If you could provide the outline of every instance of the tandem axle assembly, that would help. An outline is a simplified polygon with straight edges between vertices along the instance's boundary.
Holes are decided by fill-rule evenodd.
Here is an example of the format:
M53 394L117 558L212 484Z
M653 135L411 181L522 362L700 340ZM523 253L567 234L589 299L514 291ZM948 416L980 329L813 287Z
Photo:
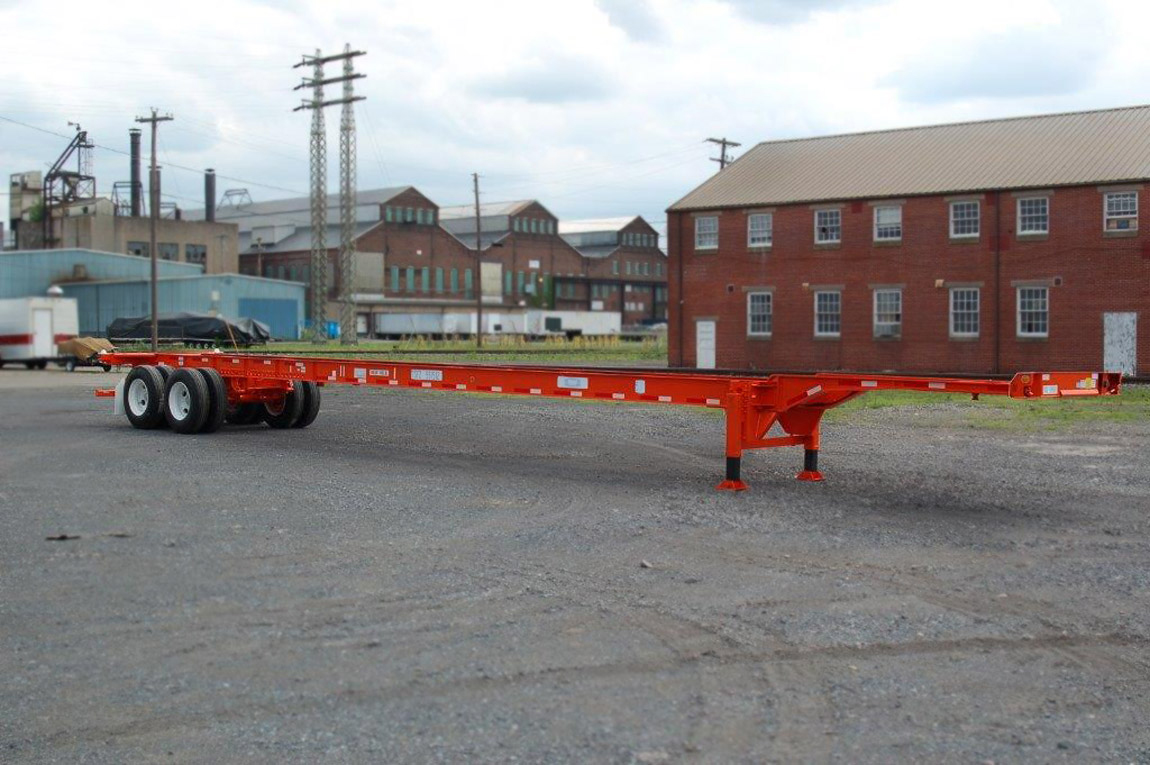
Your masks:
M227 422L244 425L262 421L275 428L302 428L314 421L319 411L321 386L337 384L458 391L557 398L579 398L724 409L726 417L726 477L716 488L741 492L748 488L741 476L741 460L744 450L796 446L804 449L803 467L796 477L804 481L822 481L818 465L821 417L826 411L870 391L892 390L1008 396L1012 398L1043 399L1118 394L1122 375L1115 373L1061 372L1016 374L1011 380L999 380L830 373L809 374L725 375L691 372L455 364L223 353L101 353L100 363L133 368L116 389L97 390L97 396L115 397L116 412L122 411L135 428L154 428L166 424L179 433L213 432Z

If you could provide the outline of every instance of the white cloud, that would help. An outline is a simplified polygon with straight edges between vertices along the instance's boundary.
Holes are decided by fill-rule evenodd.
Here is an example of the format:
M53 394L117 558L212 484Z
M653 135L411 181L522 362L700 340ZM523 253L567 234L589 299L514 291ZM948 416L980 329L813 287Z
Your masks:
M249 0L201 0L195 14L155 15L153 3L124 0L113 11L84 2L58 2L50 16L30 3L0 5L9 71L0 91L0 115L64 133L67 120L80 120L99 144L125 150L132 118L154 105L176 116L160 128L166 190L187 207L198 203L202 186L199 176L174 166L218 169L221 189L245 184L259 200L308 189L308 115L291 112L301 71L290 68L305 52L341 50L346 41L369 52L356 65L369 76L355 87L369 99L358 106L360 186L414 184L444 204L468 201L471 171L481 172L485 199L537 197L563 217L639 213L659 221L662 209L716 171L703 137L723 134L748 146L766 139L1144 102L1150 62L1143 36L1150 8L1114 0L1087 6L1053 0L970 0L960 5L901 0L830 0L802 3L683 0L472 3L461 0L260 3ZM64 140L0 121L0 164L8 173L47 166L63 148ZM125 157L101 150L95 160L101 191L128 175ZM330 182L335 186L338 110L328 111Z

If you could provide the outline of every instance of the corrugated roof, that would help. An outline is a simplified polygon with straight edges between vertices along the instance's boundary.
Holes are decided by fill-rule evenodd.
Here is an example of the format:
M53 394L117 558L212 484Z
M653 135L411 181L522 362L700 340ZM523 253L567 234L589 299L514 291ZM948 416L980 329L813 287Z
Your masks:
M480 203L480 217L513 215L523 209L536 202L536 200L518 200L514 201ZM439 220L448 220L464 218L475 219L475 204L465 204L444 207L440 207Z
M598 232L619 232L641 216L624 216L620 217L560 221L558 225L558 234L572 234Z
M310 251L311 245L312 227L298 227L294 232L279 242L269 243L265 241L261 246L264 253L272 253ZM341 229L339 223L327 225L325 232L325 242L328 249L339 248L341 236ZM252 233L248 231L238 233L238 248L240 254L248 254L258 252L252 241ZM360 222L356 224L354 235L357 239L380 224L376 222Z
M307 226L310 222L310 197L296 197L285 199L256 202L238 207L227 206L217 207L216 218L217 222L236 222L242 227L255 225L272 225L276 223L294 223ZM356 191L356 207L384 204L413 186L405 186ZM182 210L183 219L192 220L204 220L204 209ZM331 211L339 209L339 194L327 194L328 217L331 221Z
M494 244L501 241L509 236L508 231L483 231L480 236L481 250L487 250ZM459 241L470 250L474 250L476 238L474 232L466 233L456 233L449 231L447 232Z
M670 207L668 211L981 191L997 189L1034 188L1150 179L1150 105L1114 109L1023 117L761 143Z

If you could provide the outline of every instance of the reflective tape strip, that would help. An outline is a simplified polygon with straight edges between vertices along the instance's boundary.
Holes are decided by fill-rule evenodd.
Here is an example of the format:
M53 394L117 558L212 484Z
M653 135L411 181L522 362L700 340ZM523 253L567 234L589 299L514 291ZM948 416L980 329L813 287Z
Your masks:
M657 399L661 402L670 402L672 401L672 397L664 395L660 395Z
M499 393L503 390L501 386L491 386L490 390L495 393Z
M817 385L807 390L807 396L813 396L823 391L822 385Z
M530 390L530 394L535 395L540 395L542 392L542 390L538 388L531 388Z
M429 388L433 385L429 382L421 382L421 387L425 388Z
M573 397L582 397L582 394L583 395L581 391L571 391L570 390L569 395Z
M713 398L706 399L706 404L712 406L717 406L721 403L719 399Z
M457 390L466 390L468 385L464 384L456 384L456 386L455 386Z
M617 400L621 400L625 399L625 394L621 393L612 393L612 398Z
M946 384L941 382L929 382L929 388L939 390L943 390L946 388Z
M875 388L879 385L877 381L865 380L861 382L861 387Z

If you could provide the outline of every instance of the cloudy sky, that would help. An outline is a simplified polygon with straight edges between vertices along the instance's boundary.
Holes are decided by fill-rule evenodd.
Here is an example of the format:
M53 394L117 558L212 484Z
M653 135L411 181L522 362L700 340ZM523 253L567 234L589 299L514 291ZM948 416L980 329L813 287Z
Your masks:
M187 207L201 206L201 168L214 167L222 177L219 190L244 186L256 200L307 194L309 116L292 112L301 70L291 69L304 53L338 51L346 42L369 53L356 64L368 77L358 82L359 188L414 184L442 205L470 202L470 172L479 171L485 201L537 198L562 218L642 214L661 228L664 208L718 170L708 136L728 136L748 147L763 140L1016 115L1139 104L1150 101L1150 4L1125 1L999 0L944 3L931 0L488 0L219 2L204 0L167 12L162 2L55 2L50 10L27 0L0 0L7 74L0 86L0 165L5 173L47 168L66 143L69 121L82 123L96 142L95 169L101 193L127 177L127 128L152 105L176 117L161 126L160 151L166 199ZM328 109L330 189L337 183L338 109Z

